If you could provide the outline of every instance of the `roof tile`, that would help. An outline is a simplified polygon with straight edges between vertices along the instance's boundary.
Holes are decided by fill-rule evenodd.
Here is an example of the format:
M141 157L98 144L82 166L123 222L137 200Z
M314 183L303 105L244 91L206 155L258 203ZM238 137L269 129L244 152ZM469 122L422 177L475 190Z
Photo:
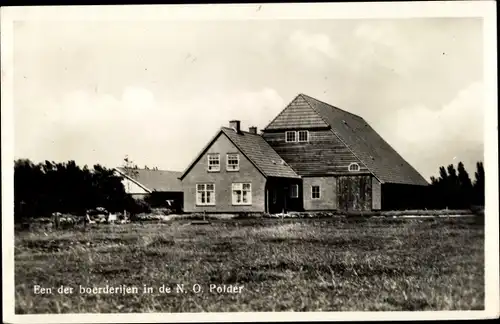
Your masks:
M230 139L255 166L266 176L271 177L277 177L300 178L295 172L259 134L253 134L248 132L240 131L238 134L235 130L226 127L222 127L222 130L226 136Z
M328 104L306 95L300 94L323 119L332 127L332 131L337 135L366 166L373 174L383 182L420 185L428 185L427 181L400 155L361 117Z
M181 192L183 191L180 179L179 178L183 172L162 170L146 169L134 169L134 174L130 176L132 179L140 184L144 187L152 191L165 192ZM122 173L126 172L123 167L115 168Z

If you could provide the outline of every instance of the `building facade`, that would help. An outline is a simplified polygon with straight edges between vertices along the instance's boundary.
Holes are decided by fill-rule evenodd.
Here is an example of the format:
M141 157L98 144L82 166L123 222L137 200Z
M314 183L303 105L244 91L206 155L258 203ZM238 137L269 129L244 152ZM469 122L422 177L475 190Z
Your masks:
M387 209L409 209L422 207L422 198L429 183L360 117L303 94L299 95L258 134L254 126L247 132L241 130L239 121L230 121L230 127L223 127L181 176L184 198L185 212L265 212L274 213L292 211L328 211L332 210L355 211L365 211Z

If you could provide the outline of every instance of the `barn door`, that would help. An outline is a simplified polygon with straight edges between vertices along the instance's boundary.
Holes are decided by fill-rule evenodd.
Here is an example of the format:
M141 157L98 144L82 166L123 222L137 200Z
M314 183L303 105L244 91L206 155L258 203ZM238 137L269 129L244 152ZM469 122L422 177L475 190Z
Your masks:
M366 211L371 210L371 180L370 176L342 176L338 177L337 186L338 208L345 211Z

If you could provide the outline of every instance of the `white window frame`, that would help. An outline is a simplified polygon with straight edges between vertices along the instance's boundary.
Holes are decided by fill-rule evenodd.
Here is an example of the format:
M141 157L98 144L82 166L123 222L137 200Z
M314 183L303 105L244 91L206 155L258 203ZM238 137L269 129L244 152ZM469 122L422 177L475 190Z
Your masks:
M239 154L237 153L228 153L226 156L226 171L231 171L229 172L235 171L239 171L240 167L240 163ZM236 163L236 168L230 168L229 159L230 156L236 156L237 164Z
M207 168L208 172L220 172L220 165L221 163L220 158L220 154L216 153L211 153L207 154ZM218 163L218 168L216 169L211 169L211 167L210 162L212 157L217 157Z
M321 186L319 185L311 185L311 199L315 200L320 199L321 199ZM314 197L314 188L317 187L318 189L318 197Z
M252 205L252 187L251 183L243 182L241 183L232 183L231 188L232 205ZM236 201L236 197L237 197L234 192L238 190L241 191L241 201L239 202ZM244 192L247 192L247 200L245 203L243 200ZM245 185L249 187L247 190L243 188Z
M298 184L292 184L290 187L290 197L293 198L299 198L299 188ZM293 195L294 191L293 193L293 188L296 188L296 195Z
M305 130L302 130L297 132L297 141L300 142L309 142L309 131ZM301 133L305 133L306 135L306 139L304 140L300 140L300 135Z
M215 191L215 183L197 183L196 186L196 205L201 206L213 206L216 204ZM213 201L207 202L208 192L212 193L211 197ZM202 202L201 196L202 197L201 193L205 193L205 202ZM212 185L214 189L210 190L208 189L208 185Z
M296 131L286 131L285 134L285 142L289 143L296 142L297 142L298 138L297 137L298 135ZM288 140L288 134L290 134L293 133L294 138L293 142L292 140Z
M356 172L360 171L360 167L358 163L354 162L352 163L350 163L348 167L348 171L352 172ZM357 170L351 170L351 166L352 167L355 166L357 167Z

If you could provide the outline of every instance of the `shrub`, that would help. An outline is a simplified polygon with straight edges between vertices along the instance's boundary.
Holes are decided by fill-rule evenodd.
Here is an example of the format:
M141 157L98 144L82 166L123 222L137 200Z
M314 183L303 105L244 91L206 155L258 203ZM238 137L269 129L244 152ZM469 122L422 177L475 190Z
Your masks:
M175 211L169 208L153 208L151 209L152 213L159 215L162 215L166 216L171 214Z
M133 215L136 215L142 213L151 213L151 208L149 204L146 201L142 200L136 200L132 198L131 197L128 201L126 210Z

